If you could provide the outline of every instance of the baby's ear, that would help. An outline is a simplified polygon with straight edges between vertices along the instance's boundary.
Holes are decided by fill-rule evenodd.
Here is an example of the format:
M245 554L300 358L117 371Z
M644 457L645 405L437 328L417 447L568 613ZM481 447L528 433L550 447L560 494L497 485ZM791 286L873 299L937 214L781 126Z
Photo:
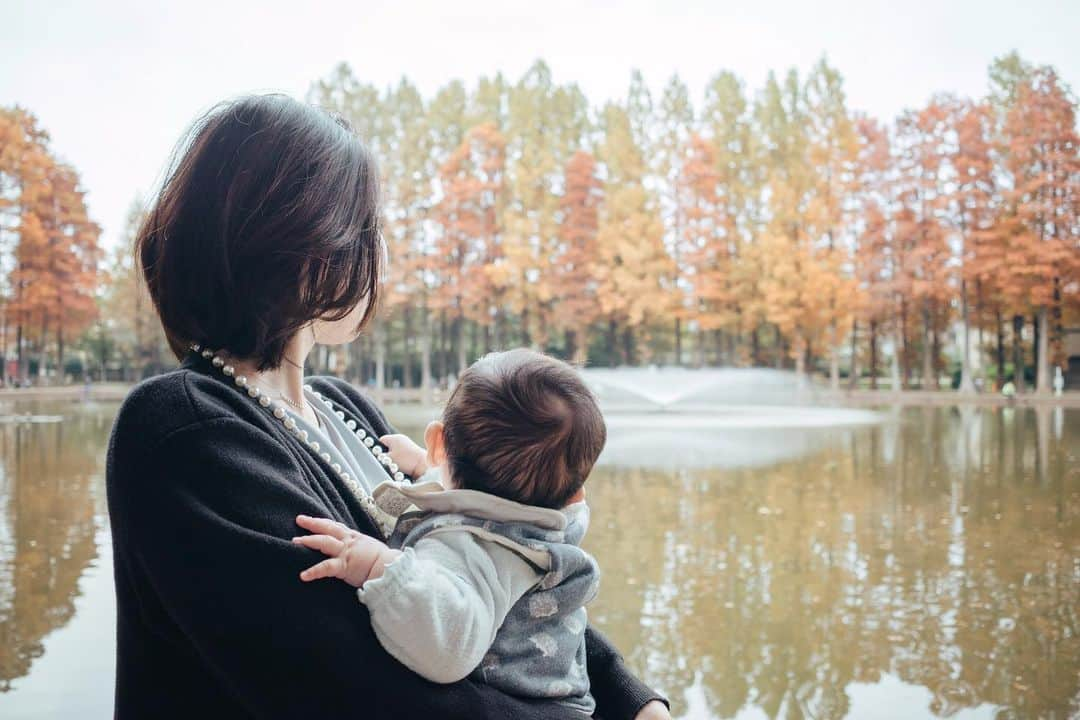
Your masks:
M440 421L433 421L425 428L424 438L427 454L426 458L428 466L441 466L445 464L446 460L446 456L444 436L444 424Z

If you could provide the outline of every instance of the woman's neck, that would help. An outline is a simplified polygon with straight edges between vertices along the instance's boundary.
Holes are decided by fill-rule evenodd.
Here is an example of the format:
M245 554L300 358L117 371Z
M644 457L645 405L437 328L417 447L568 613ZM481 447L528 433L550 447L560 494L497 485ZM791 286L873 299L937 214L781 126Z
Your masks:
M233 359L232 363L236 369L237 374L244 374L250 382L273 395L280 395L296 410L303 408L303 416L314 423L316 418L308 403L304 399L304 366L307 356L315 344L313 334L305 330L295 334L286 345L282 363L276 368L262 371L256 370L256 362L244 359Z

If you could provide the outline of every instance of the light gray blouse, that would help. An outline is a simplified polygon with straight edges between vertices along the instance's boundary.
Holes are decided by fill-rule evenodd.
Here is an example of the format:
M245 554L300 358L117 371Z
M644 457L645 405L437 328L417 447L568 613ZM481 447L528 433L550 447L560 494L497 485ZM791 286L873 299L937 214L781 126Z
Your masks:
M364 492L370 496L376 486L388 478L387 472L354 431L348 428L345 420L339 417L316 396L311 388L305 386L304 390L305 396L320 419L321 426L315 426L300 414L288 408L285 409L293 418L299 427L307 431L309 438L315 438L319 442L320 448L318 452L327 452L331 457L331 464L337 463L356 480Z

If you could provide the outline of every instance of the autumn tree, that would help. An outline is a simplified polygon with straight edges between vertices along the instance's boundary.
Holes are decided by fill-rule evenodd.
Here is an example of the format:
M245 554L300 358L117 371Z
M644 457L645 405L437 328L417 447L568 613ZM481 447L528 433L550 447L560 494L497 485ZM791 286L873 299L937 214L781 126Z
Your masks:
M588 329L600 316L597 300L596 264L598 256L599 209L603 200L603 185L598 177L595 159L589 152L578 150L565 165L564 190L560 203L559 249L552 259L553 284L554 294L558 299L557 312L564 319L566 355L575 363L584 364L588 356Z
M1025 304L1037 316L1036 387L1040 393L1050 392L1050 364L1063 364L1061 319L1063 304L1076 301L1076 285L1080 278L1080 144L1076 129L1075 106L1061 86L1055 72L1049 68L1039 68L1019 87L1015 102L1007 116L1005 132L1008 139L1006 166L1009 178L1007 201L1015 213L1015 228L1006 260L1008 283L1005 293L1018 313Z
M124 369L135 372L125 379L141 379L144 373L161 372L169 354L166 339L141 273L137 269L134 251L134 239L146 215L141 200L135 199L129 209L121 242L111 249L103 277L103 294L100 305L106 326L100 330L109 333L111 344L99 343L97 349L103 355L97 359L103 368L107 364L110 347L119 353Z
M597 295L601 313L607 320L608 345L612 365L618 359L624 363L634 363L635 333L657 307L663 307L667 298L662 279L670 273L670 261L662 242L663 229L645 186L646 165L626 107L611 102L604 109L602 125L604 134L598 151L604 170L604 206L601 212L597 241Z
M74 169L56 160L48 148L48 137L31 114L15 108L3 113L0 177L5 188L3 210L6 218L3 233L14 237L7 277L10 296L5 304L5 324L15 324L20 374L26 374L26 344L33 343L40 353L39 374L47 376L47 356L50 346L55 349L54 366L62 377L66 348L96 316L95 292L97 284L100 228L88 218L82 186Z
M977 314L971 312L973 297L977 309L981 308L995 281L994 267L1002 260L986 235L993 225L996 187L992 154L990 108L985 104L954 100L947 109L950 113L948 121L953 135L949 159L954 186L949 195L949 216L952 220L957 240L955 252L959 262L958 289L962 329L961 344L961 369L960 392L970 393L975 389L971 367L971 327L980 324Z

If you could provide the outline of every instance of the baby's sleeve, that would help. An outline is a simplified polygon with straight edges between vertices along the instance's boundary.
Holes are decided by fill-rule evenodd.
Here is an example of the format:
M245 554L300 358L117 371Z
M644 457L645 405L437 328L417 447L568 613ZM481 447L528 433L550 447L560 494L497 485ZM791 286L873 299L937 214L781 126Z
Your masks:
M358 591L358 597L368 608L375 634L388 652L413 671L434 682L451 683L464 678L479 665L511 608L541 577L540 573L513 551L465 531L450 530L427 535L388 565L381 577L367 582Z

